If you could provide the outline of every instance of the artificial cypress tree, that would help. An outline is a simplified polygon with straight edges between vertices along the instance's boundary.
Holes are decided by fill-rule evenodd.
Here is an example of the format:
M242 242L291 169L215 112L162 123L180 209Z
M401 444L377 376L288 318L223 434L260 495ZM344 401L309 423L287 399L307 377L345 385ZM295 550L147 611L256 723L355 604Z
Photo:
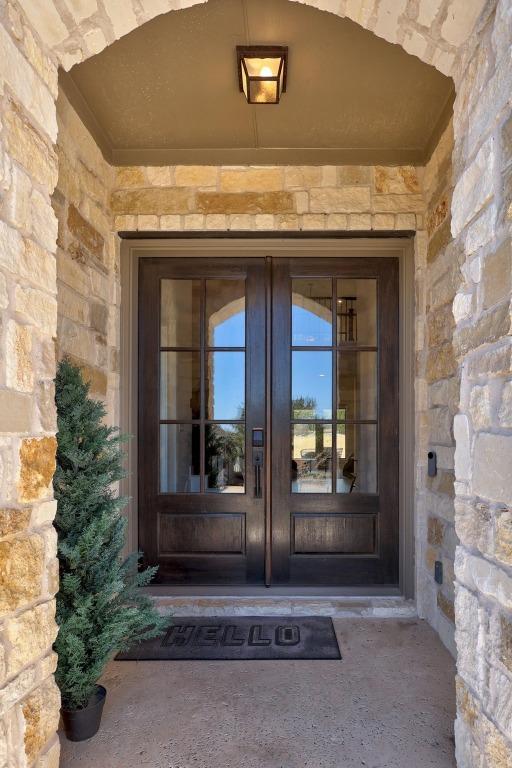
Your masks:
M114 492L113 485L123 477L121 443L124 439L117 430L104 424L105 410L103 404L90 398L89 385L84 382L79 368L65 359L59 364L56 380L56 396L58 427L57 467L54 479L54 490L58 504L55 524L58 534L58 552L60 571L60 590L57 596L57 619L59 631L55 646L58 657L56 676L65 708L74 709L85 707L107 662L115 652L161 632L166 622L156 611L149 598L140 593L139 588L148 584L155 574L155 568L138 571L140 553L135 553L123 561L121 554L124 544L126 520L120 513L127 501Z

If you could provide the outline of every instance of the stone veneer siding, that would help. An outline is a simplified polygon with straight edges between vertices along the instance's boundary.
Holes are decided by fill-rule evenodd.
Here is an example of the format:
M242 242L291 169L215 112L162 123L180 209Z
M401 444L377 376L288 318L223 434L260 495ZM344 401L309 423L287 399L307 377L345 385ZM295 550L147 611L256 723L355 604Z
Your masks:
M454 183L451 223L452 243L436 202L437 185L429 183L429 165L424 173L425 210L376 209L380 195L393 199L394 191L378 191L376 168L369 183L346 182L341 170L323 169L315 181L281 188L229 189L228 170L247 183L257 169L221 169L213 183L178 181L185 168L156 181L154 169L142 169L142 183L112 181L112 206L126 228L152 229L157 217L159 228L197 228L199 219L216 230L215 216L225 217L226 227L262 227L284 225L285 217L297 217L304 227L343 228L344 216L349 229L361 215L375 228L403 216L426 216L416 220L417 313L418 490L418 603L448 642L450 592L436 587L431 578L429 546L444 557L449 554L449 487L426 487L423 447L431 444L439 411L456 407L446 393L435 401L435 390L449 387L451 375L428 382L429 342L449 354L442 324L436 324L437 307L442 307L443 269L453 278L446 291L454 291L455 355L461 376L460 409L455 420L455 527L461 543L457 550L455 616L459 673L458 686L457 756L460 768L504 768L512 763L511 666L512 563L510 554L511 454L510 240L512 213L511 109L512 75L511 47L512 11L510 0L317 0L313 5L348 17L454 77L456 92L452 183L446 175L446 190ZM0 597L0 758L10 765L49 768L59 761L55 734L59 698L52 678L56 568L51 492L55 423L51 384L55 363L53 344L56 331L56 220L49 203L56 182L57 64L70 65L97 52L117 38L160 12L193 4L195 0L72 0L5 0L0 5L0 97L3 115L0 130L0 295L2 360L0 371L0 466ZM79 358L88 367L97 393L106 396L112 418L116 390L117 276L118 244L100 221L110 180L97 155L92 168L97 180L79 178L77 194L63 170L54 203L59 219L59 290L87 303L79 317L61 301L59 326L90 342L81 346ZM81 173L93 157L72 143L63 150L71 166ZM65 266L91 281L103 274L95 288L70 286L64 278ZM349 210L340 188L369 186L370 199L353 208L358 193L350 192ZM445 523L442 538L435 523L428 541L429 517ZM107 334L101 309L90 310L94 303L108 308ZM449 452L451 445L445 433L435 444ZM104 356L89 344L97 332ZM446 479L450 473L449 458L441 468ZM136 206L142 188L146 208ZM424 328L424 348L420 348L420 328ZM61 331L61 351L68 343ZM62 130L65 108L59 110ZM457 284L455 258L461 275Z
M119 308L120 298L118 248L112 229L110 198L115 172L106 162L92 138L62 92L56 105L59 134L57 147L59 175L52 202L58 221L57 256L57 292L58 314L57 344L59 357L66 355L82 367L83 372L90 384L92 395L106 401L109 423L118 424L119 362Z
M423 172L423 188L426 206L425 231L417 234L419 255L416 262L416 458L417 477L416 542L417 588L420 612L434 626L449 649L455 654L454 637L454 563L456 539L454 527L454 451L453 420L459 405L459 374L452 343L454 325L452 303L461 279L460 268L450 229L451 219L450 214L452 183L453 128L450 123ZM437 477L429 478L427 472L427 454L432 449L437 455ZM443 585L438 585L434 579L435 561L441 561L443 568Z
M511 307L512 161L512 2L501 0L492 6L463 50L456 78L457 94L454 110L455 145L451 232L454 237L455 253L461 265L461 282L453 304L454 329L454 352L461 369L460 408L455 418L455 527L460 540L455 561L456 587L455 609L458 680L457 758L459 766L503 768L512 766L512 359L510 311Z

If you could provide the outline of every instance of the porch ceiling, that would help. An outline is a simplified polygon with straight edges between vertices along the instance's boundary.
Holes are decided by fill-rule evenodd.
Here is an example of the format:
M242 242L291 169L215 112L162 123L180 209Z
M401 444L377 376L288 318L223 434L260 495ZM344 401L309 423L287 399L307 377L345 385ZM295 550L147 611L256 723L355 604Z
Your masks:
M453 81L397 46L387 42L349 20L289 0L211 0L207 3L157 17L60 77L62 86L109 161L116 165L137 164L353 163L364 164L424 163L450 116L453 99ZM286 44L290 49L288 88L279 106L249 106L238 89L234 46L245 43Z

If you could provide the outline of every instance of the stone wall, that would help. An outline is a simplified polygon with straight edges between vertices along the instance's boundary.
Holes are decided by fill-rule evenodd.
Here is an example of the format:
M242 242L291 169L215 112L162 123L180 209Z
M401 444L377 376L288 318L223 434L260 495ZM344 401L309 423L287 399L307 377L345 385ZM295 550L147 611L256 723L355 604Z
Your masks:
M455 113L454 191L452 205L452 231L462 262L462 281L454 302L455 329L453 346L461 368L460 412L455 418L456 531L460 540L456 557L456 627L459 713L456 726L458 766L464 768L512 766L512 351L510 335L512 200L512 5L509 0L500 0L464 49L457 78Z
M57 93L57 71L51 60L46 56L19 11L8 2L0 2L0 474L0 765L16 768L35 765L46 768L57 765L59 749L55 732L58 724L60 697L52 677L56 659L51 647L56 635L54 595L58 587L55 532L51 524L56 510L52 497L52 480L55 464L55 415L53 385L55 370L54 342L57 318L55 247L57 227L49 199L57 178L57 158L53 147L57 134L54 103Z
M511 454L510 242L512 213L511 108L512 79L511 44L511 0L309 0L318 7L344 14L451 75L456 79L454 179L450 244L442 223L429 234L417 234L417 267L427 269L428 247L438 251L432 268L442 291L441 266L449 249L457 258L462 271L454 304L456 357L461 375L460 411L455 421L455 527L461 543L457 551L455 616L457 629L459 717L457 723L457 754L460 768L503 768L512 764L512 663ZM58 228L49 200L57 179L55 146L56 134L57 60L68 68L160 12L193 4L194 0L54 2L50 0L0 0L0 317L0 761L11 766L56 766L59 757L56 730L59 700L52 676L55 661L50 648L55 634L53 595L57 585L51 485L55 449L52 380L55 368L56 298L55 242ZM344 176L345 170L319 169L313 182L283 180L282 189L266 189L265 198L251 198L250 173L216 171L215 181L186 181L187 169L140 170L142 182L116 182L113 203L122 229L161 227L165 229L208 227L269 227L270 220L285 231L287 217L309 228L354 226L384 228L406 216L422 217L422 211L390 208L396 190L378 190L375 169L370 182ZM62 309L60 323L90 342L97 330L91 304L117 305L114 249L105 244L103 263L97 235L108 241L99 216L104 192L81 178L76 198L65 188L53 198L62 221L61 267L76 265L90 281L103 274L114 293L82 290L60 281L89 305L79 318ZM423 403L418 419L429 445L436 412L452 406L448 396L437 402L430 399L449 377L427 383L427 354L419 348L418 402ZM115 391L115 361L90 350L79 355L98 379L97 390ZM435 306L448 304L426 290L421 306L429 340L437 334ZM112 312L98 345L115 351L116 315ZM72 168L89 165L76 146L65 151ZM425 524L428 501L450 496L439 485L425 490ZM152 187L157 194L144 210L136 207L137 194ZM355 209L341 188L370 188L349 194L352 201L362 195ZM233 210L232 194L245 196L244 209ZM173 209L158 205L172 187ZM428 589L433 589L430 571L421 563ZM473 26L484 6L491 15ZM279 204L279 211L268 210L269 200ZM238 191L229 185L243 181L246 186ZM73 257L83 249L82 264ZM88 170L101 179L95 164ZM374 208L386 198L385 209Z
M417 376L416 451L417 487L416 536L417 576L417 595L419 611L434 626L449 649L454 653L454 563L456 539L454 527L454 449L453 420L459 405L459 379L457 362L453 353L452 340L454 326L452 303L460 281L460 268L450 229L451 215L453 129L450 123L423 172L423 188L426 204L426 231L418 234L418 253L416 261L417 310L416 331ZM433 450L437 457L437 474L433 479L427 475L427 454ZM442 584L435 583L434 576L436 562L442 563Z
M106 400L110 423L118 423L117 405L119 386L119 306L120 302L118 248L111 231L110 196L114 175L113 169L106 163L94 141L62 92L57 103L57 115L59 132L57 147L59 175L52 201L58 221L57 255L58 321L58 357L68 356L81 367L85 378L90 382L92 395Z
M215 230L319 231L326 230L415 230L423 227L424 202L421 187L421 170L410 166L388 167L381 166L229 167L201 166L178 166L174 167L125 167L117 169L111 204L115 231L144 230L188 231Z

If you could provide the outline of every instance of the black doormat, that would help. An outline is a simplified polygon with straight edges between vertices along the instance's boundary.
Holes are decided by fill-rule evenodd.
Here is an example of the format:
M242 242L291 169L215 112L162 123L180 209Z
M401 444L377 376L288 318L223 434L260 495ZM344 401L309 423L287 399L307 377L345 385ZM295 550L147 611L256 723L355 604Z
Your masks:
M209 660L300 660L341 659L332 619L327 617L258 617L212 617L188 618L176 617L164 635L141 643L116 656L116 660Z

